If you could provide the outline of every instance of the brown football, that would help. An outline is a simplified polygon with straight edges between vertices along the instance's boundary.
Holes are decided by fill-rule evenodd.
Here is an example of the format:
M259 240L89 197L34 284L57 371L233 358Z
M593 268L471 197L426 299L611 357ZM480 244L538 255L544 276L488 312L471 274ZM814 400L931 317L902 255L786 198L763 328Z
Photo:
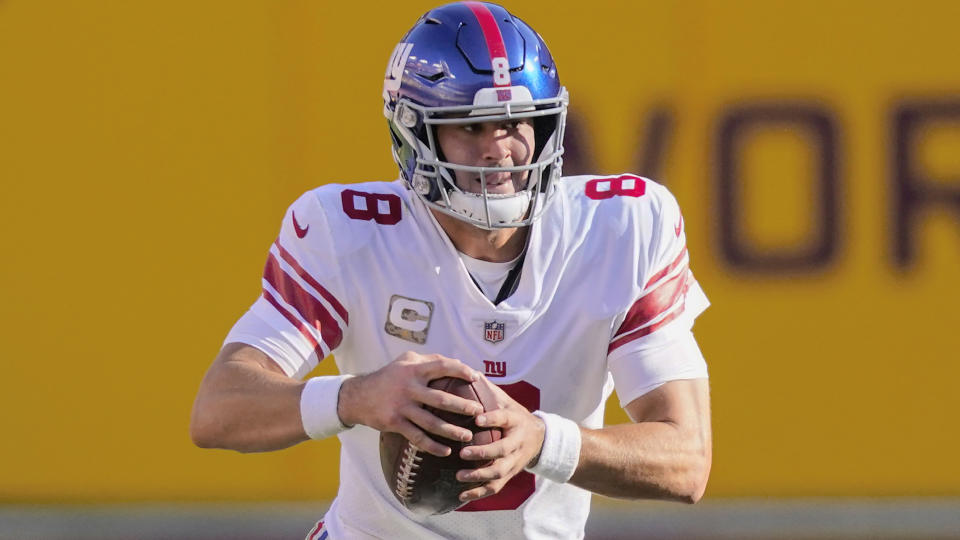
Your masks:
M456 471L486 466L489 462L463 460L459 456L460 450L467 446L488 444L501 438L500 428L481 428L476 425L473 417L425 407L431 412L447 422L470 429L474 434L472 441L466 443L433 436L435 440L451 448L451 454L446 457L438 457L420 450L400 434L391 432L380 432L380 457L384 476L391 492L405 507L419 514L428 515L447 513L465 504L459 500L459 495L464 491L480 485L479 483L464 483L456 480ZM458 378L446 377L430 381L429 387L443 390L480 403L486 412L498 408L494 394L485 380L472 383Z

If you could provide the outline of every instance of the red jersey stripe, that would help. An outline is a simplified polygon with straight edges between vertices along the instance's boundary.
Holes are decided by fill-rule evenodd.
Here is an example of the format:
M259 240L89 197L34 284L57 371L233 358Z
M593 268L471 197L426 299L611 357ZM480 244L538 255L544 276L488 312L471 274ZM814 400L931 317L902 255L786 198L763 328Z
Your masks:
M650 334L680 316L683 312L685 306L680 306L667 316L653 324L647 327L641 329L633 333L625 335L612 341L608 348L608 355L616 349L630 342Z
M264 288L262 294L265 299L295 327L296 327L305 338L313 347L318 359L323 359L326 355L322 348L305 323L304 323L291 313L274 297Z
M278 239L274 242L283 260L289 264L303 280L312 287L326 299L340 316L345 324L349 324L348 312L338 300L298 263L294 257L281 245Z
M479 2L465 2L477 19L486 42L487 47L490 55L491 61L495 58L506 58L507 56L505 44L501 32L494 16L486 6ZM495 86L510 86L507 84L497 84L495 79Z
M644 290L645 290L665 276L671 273L676 267L682 263L687 253L687 249L685 245L676 258L666 267L655 274L648 280L644 286Z
M608 348L608 354L617 348L625 344L650 334L677 318L685 311L685 299L684 302L677 306L666 316L662 319L654 323L633 332L624 334L612 341ZM685 279L683 288L680 294L685 295L696 281L692 279ZM685 270L683 275L689 275L689 272Z
M635 301L614 336L619 336L644 326L657 317L671 308L686 291L688 287L687 283L689 271L685 265L677 275L662 283L656 288Z
M265 266L263 275L265 280L278 292L285 302L294 308L306 323L317 330L330 350L335 349L340 343L342 336L342 332L336 321L322 303L280 268L279 260L270 252Z

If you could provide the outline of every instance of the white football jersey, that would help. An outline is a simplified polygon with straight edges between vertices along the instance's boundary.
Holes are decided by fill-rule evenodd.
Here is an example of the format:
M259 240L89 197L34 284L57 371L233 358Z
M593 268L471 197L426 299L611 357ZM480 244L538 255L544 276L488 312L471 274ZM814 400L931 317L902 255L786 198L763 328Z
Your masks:
M247 343L268 353L290 376L302 378L331 352L341 373L364 373L378 369L406 351L437 353L460 360L481 372L527 408L559 414L589 428L602 428L605 402L615 386L623 405L667 381L707 377L706 366L700 353L666 360L646 352L688 335L694 319L709 304L689 269L681 214L673 196L659 183L631 175L603 177L585 176L561 178L556 195L531 231L517 289L496 306L473 283L460 257L427 208L401 181L323 186L304 194L287 211L278 240L272 245L264 273L262 295L234 327L226 341ZM372 538L581 538L590 505L590 492L521 472L500 493L441 516L423 517L405 510L392 495L380 468L378 431L358 425L338 435L342 443L339 492L323 522L333 539Z

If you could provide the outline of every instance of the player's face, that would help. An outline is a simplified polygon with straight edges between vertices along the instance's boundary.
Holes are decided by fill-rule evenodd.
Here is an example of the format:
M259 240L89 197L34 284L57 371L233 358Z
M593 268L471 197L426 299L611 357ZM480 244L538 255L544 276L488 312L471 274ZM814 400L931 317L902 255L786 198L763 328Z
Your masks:
M534 130L532 121L525 119L465 124L443 124L438 126L437 131L438 142L446 161L456 164L481 167L488 166L506 167L527 165L532 161L534 148ZM529 171L510 173L491 173L486 175L486 189L488 193L501 194L512 194L524 188ZM463 171L455 171L457 186L464 191L478 193L482 192L480 174Z

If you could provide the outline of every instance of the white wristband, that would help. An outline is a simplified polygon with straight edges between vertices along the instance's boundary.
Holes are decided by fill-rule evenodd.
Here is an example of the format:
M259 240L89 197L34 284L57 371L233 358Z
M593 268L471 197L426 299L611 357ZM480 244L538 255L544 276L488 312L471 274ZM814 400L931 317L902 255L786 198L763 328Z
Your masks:
M573 475L578 465L581 447L581 434L578 424L573 421L558 415L544 412L539 410L532 413L543 420L545 427L544 441L536 466L525 468L529 472L544 477L558 483L566 483Z
M300 402L300 410L303 427L306 434L313 439L323 439L337 434L347 429L338 416L337 409L339 393L342 383L354 375L340 375L315 377L308 380L302 392Z

